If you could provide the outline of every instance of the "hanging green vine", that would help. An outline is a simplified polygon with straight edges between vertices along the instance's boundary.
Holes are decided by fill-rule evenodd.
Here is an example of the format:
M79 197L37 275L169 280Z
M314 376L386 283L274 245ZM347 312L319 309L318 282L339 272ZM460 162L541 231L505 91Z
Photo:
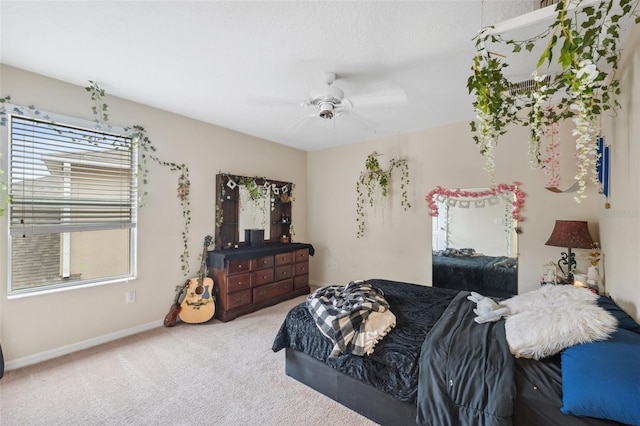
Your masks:
M409 202L407 189L409 182L409 169L406 160L391 158L389 170L383 170L377 158L380 154L375 151L368 155L365 164L365 171L361 173L356 184L357 199L356 212L356 220L358 225L357 236L359 239L365 235L365 208L367 204L373 208L379 200L379 195L384 201L389 193L389 186L393 170L398 169L400 173L401 206L406 210L412 206Z
M598 5L581 7L582 0L574 1L560 0L555 7L556 19L544 32L525 40L508 40L495 33L492 28L483 28L476 39L477 53L473 60L472 73L467 82L469 93L476 96L473 104L476 114L476 120L470 123L474 139L485 159L485 168L489 173L491 183L493 187L493 152L499 136L505 133L508 125L512 123L530 126L529 157L540 166L540 138L544 133L542 129L565 119L571 119L575 125L578 172L576 179L580 183L576 202L583 198L587 177L597 183L597 177L595 173L597 137L599 130L599 117L603 111L619 109L616 98L620 91L619 82L615 77L620 57L620 31L625 18L635 18L635 24L640 23L639 0L603 0ZM503 74L508 66L503 56L488 51L486 45L490 43L499 43L511 46L514 53L529 52L541 41L546 41L545 48L532 72L535 82L532 88L514 90L514 85ZM552 76L542 76L541 67L559 65L561 71ZM542 108L552 100L554 104L553 108ZM522 111L528 111L526 118L517 115Z
M181 268L185 276L189 274L189 236L191 220L190 201L190 189L189 170L186 164L180 163L168 162L160 159L156 154L156 149L152 144L146 133L146 131L142 126L136 125L129 130L129 135L141 150L140 157L140 161L138 165L139 177L143 185L147 185L149 176L148 163L150 160L170 170L179 172L177 190L177 197L179 198L182 212L184 229L181 234L183 245L183 251L180 256L181 262ZM139 205L144 208L148 192L144 191L139 198Z
M259 185L257 182L259 179L263 181L268 184L264 178L254 177L243 177L245 176L239 178L239 182L238 183L242 186L244 186L248 193L250 200L254 202L267 197L269 193L269 189L265 189L264 185Z

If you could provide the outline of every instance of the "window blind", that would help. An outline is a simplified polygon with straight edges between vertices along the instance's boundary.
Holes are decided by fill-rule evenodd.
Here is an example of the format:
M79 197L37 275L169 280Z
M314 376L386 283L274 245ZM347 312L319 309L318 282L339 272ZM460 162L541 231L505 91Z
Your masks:
M66 125L21 116L11 115L10 120L10 158L9 162L10 224L11 235L29 235L62 232L132 228L136 225L136 154L131 139L122 135Z

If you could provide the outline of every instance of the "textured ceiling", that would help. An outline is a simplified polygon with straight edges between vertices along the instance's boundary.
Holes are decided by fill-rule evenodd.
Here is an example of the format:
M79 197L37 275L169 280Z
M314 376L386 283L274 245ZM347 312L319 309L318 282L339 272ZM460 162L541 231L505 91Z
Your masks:
M0 62L85 87L90 79L99 83L106 93L272 141L310 151L472 119L473 113L466 83L475 49L473 39L482 25L493 25L534 10L534 0L414 1L86 1L0 1ZM354 99L354 107L349 113L329 120L307 116L316 110L300 105L321 82L324 71L337 73L335 85L343 90L345 97ZM372 108L365 95L383 92L406 92L406 102ZM357 99L366 101L358 107ZM115 123L125 125L145 123Z

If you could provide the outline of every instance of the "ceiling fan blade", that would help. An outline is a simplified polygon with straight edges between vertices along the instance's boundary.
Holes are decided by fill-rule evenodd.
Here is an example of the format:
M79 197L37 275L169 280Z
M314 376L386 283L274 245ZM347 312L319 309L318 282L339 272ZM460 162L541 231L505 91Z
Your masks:
M350 112L349 112L347 116L353 119L363 126L368 129L375 129L376 126L375 123L365 118L358 114L352 111Z
M382 91L352 96L348 98L354 109L389 107L405 106L408 102L408 98L406 92L402 89L390 89Z
M299 127L305 122L317 116L317 114L308 114L302 117L289 127L287 128L287 132L292 131Z

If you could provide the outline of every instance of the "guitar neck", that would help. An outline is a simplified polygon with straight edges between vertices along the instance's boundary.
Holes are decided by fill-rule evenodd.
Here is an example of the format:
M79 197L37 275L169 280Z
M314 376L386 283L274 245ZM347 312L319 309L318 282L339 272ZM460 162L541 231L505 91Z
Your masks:
M200 269L198 277L200 282L205 278L206 274L206 264L207 248L206 245L203 249Z
M201 285L203 283L202 282L206 276L207 275L206 270L207 250L212 241L212 240L211 236L206 236L204 242L203 249L201 257L201 261L200 270L198 276L198 280Z

